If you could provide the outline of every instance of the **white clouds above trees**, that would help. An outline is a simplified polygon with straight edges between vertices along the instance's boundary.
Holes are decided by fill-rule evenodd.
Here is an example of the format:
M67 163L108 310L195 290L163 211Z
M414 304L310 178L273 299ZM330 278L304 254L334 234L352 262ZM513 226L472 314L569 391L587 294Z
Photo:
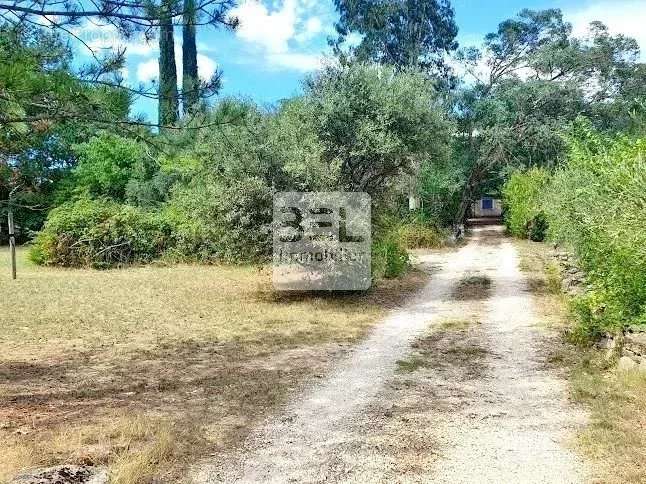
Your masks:
M231 16L238 17L240 24L235 36L247 44L252 54L260 56L268 68L295 70L305 72L319 68L322 62L321 47L310 49L307 43L331 30L331 23L326 27L320 15L322 6L310 0L284 0L271 8L265 3L259 0L244 0L240 5L231 11Z
M564 11L564 18L573 24L573 34L578 37L584 37L588 30L591 21L600 21L606 25L612 34L622 34L636 39L640 45L642 61L646 61L646 30L644 26L646 19L646 2L642 0L598 0L587 3L582 7L569 9Z

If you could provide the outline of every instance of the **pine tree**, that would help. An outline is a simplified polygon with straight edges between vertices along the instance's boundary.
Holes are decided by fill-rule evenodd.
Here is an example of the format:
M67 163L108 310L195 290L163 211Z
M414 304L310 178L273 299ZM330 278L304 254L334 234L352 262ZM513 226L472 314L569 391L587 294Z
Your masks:
M172 17L173 0L162 0L161 9L159 44L159 106L158 125L163 126L173 125L178 121L179 113L177 82L177 73L174 48L174 33Z
M183 42L182 46L183 54L183 60L182 64L183 72L183 111L185 115L196 110L200 100L196 39L196 19L195 0L185 0L184 5L183 30Z

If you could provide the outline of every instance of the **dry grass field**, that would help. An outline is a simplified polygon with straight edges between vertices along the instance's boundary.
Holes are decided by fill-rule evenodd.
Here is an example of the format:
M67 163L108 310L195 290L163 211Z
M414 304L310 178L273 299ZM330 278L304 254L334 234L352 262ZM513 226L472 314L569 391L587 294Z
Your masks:
M113 483L178 482L191 464L239 443L256 420L264 417L305 379L321 373L376 321L420 287L429 276L415 270L399 281L384 281L368 293L331 296L293 295L284 297L271 291L269 271L260 267L180 266L148 266L109 271L69 270L32 266L20 250L17 282L10 279L7 248L0 249L0 261L0 482L6 482L22 469L66 463L107 465Z

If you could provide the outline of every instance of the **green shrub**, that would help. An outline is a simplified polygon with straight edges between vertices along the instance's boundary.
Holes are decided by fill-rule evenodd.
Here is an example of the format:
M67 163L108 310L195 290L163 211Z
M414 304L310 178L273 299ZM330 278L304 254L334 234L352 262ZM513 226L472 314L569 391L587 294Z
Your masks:
M547 228L547 220L542 209L542 197L550 178L548 171L541 168L533 168L528 170L514 172L504 186L502 191L505 210L505 223L510 233L516 237L529 238L536 241L540 241L544 239Z
M74 183L74 190L77 194L95 197L107 197L121 201L125 200L127 187L131 180L145 180L151 178L156 168L154 161L147 156L142 144L134 140L111 134L104 134L92 138L86 142L75 146L75 150L79 158L79 162L73 173Z
M540 211L528 222L526 231L529 239L536 242L541 242L545 240L546 235L548 228L548 222L544 212Z
M579 309L577 313L581 316L589 314L595 317L581 317L587 333L593 337L600 329L618 329L630 324L644 324L646 312L646 232L643 227L646 216L646 139L608 138L596 134L584 123L578 123L569 137L570 153L566 164L555 173L546 195L546 212L550 225L551 236L573 250L593 287L593 296L580 303L587 306L588 313Z
M250 104L227 101L210 115L216 119L222 110L234 110L239 114L232 122L225 124L218 130L199 131L194 148L173 164L181 168L183 180L173 187L166 211L168 218L173 223L174 255L178 259L206 262L220 261L237 263L263 261L270 257L272 244L273 192L287 189L292 181L285 168L287 154L297 141L284 134L296 129L296 120L283 126L273 117ZM314 159L304 158L303 162L315 163ZM171 165L168 160L163 169L168 170Z
M445 245L449 235L445 230L438 229L435 226L416 221L403 224L399 230L399 235L404 246L409 249L428 248L439 248Z
M79 267L107 268L132 263L149 262L159 257L168 247L171 232L170 225L158 214L149 213L133 207L106 200L92 200L83 198L73 202L69 202L55 209L50 213L43 229L36 238L32 246L30 256L33 261L40 264Z
M398 230L392 230L378 237L373 240L372 249L372 267L373 277L378 278L395 278L405 273L410 266L410 262L408 252L399 235Z
M606 299L604 295L598 291L590 291L582 295L573 298L570 303L570 311L576 319L577 324L572 330L569 335L569 339L572 343L579 344L585 344L602 336L604 327L603 320L603 316L605 305L604 300Z
M273 191L260 177L251 177L239 180L230 180L227 184L205 176L202 180L195 179L190 185L177 187L166 209L166 217L173 225L173 253L177 259L204 262L222 261L235 263L264 260L270 256L272 247L271 225L273 213L272 209Z

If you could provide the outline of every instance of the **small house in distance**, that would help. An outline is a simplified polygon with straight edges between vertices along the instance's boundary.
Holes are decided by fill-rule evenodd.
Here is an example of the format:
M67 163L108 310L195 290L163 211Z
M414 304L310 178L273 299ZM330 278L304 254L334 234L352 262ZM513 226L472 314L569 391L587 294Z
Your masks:
M485 217L502 217L502 201L494 196L488 196L486 195L481 198L473 202L471 206L471 216L476 218Z

